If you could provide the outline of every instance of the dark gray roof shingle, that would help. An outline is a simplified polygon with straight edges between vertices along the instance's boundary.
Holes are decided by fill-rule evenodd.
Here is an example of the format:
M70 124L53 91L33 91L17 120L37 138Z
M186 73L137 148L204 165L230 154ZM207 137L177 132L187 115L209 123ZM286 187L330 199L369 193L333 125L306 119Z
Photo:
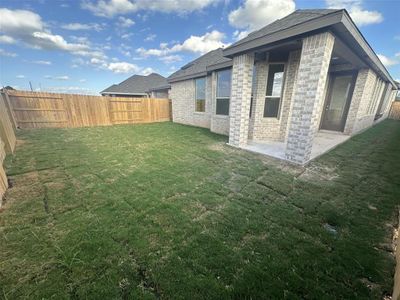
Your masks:
M302 23L337 11L337 9L304 9L300 10L297 10L289 15L270 24L258 30L251 33L246 37L238 41L225 49L236 46L273 33ZM182 79L194 78L197 75L204 76L207 71L207 67L218 64L222 64L231 61L231 59L223 56L223 48L218 48L220 49L213 50L187 64L177 71L168 77L168 81L172 82Z
M153 89L159 87L168 85L167 79L164 77L156 73L152 73L146 76L138 75L134 75L130 77L122 82L118 84L114 84L101 92L102 94L105 93L138 94L144 94Z
M182 68L171 75L168 78L169 81L177 80L177 79L195 75L199 74L200 76L207 71L207 67L219 63L227 62L231 61L231 59L223 57L223 48L218 48L207 53L203 55L182 67Z
M326 15L332 13L339 11L341 9L299 9L283 18L279 19L268 25L258 30L251 33L246 37L240 40L226 48L227 49L231 48L256 39L291 27Z

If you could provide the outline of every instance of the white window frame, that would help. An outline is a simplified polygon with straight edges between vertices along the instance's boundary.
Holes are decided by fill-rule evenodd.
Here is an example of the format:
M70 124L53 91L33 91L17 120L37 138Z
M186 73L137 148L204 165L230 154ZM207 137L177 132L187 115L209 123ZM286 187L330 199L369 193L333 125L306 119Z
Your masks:
M230 102L231 97L232 81L232 69L223 69L224 70L219 70L215 72L215 84L216 82L215 91L215 110L214 112L216 116L223 117L229 117L230 115L230 107L231 109ZM220 72L227 71L229 70L231 73L230 92L228 93L230 93L229 97L218 97L218 73ZM217 114L217 107L218 99L228 99L229 103L229 105L228 114Z
M284 92L285 88L286 81L287 63L288 62L270 62L272 63L268 63L266 83L265 89L265 93L267 92L268 84L268 79L270 67L270 65L284 65L283 71L282 86L279 103L278 112L276 117L265 117L264 115L266 100L269 98L278 98L275 96L269 96L265 95L264 100L264 105L262 113L263 113L263 118L268 119L275 119L279 120L280 118Z
M194 91L195 89L194 97L194 101L195 103L194 108L194 112L197 113L202 114L206 113L206 101L207 81L207 77L199 77L194 79ZM197 88L196 81L200 79L204 79L204 99L197 99ZM197 111L197 101L199 100L203 100L204 102L204 111Z

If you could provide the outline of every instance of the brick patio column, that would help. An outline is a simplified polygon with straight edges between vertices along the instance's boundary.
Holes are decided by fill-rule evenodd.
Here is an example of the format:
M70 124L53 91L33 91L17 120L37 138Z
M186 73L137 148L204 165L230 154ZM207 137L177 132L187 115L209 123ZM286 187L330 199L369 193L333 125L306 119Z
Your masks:
M374 88L375 76L374 72L370 69L362 69L358 71L357 79L354 87L353 96L351 97L351 101L349 111L347 115L346 125L344 129L345 134L354 134L354 126L357 120L357 116L364 113L371 98Z
M314 137L318 129L324 99L323 98L326 85L328 72L334 41L334 37L329 31L304 38L298 73L296 86L294 91L292 111L290 121L285 155L288 160L302 164L308 161L310 158Z
M242 54L233 58L232 79L230 107L230 119L229 140L229 144L233 146L239 147L246 146L248 138L249 118L250 104L251 98L252 78L254 59L254 55L248 54Z

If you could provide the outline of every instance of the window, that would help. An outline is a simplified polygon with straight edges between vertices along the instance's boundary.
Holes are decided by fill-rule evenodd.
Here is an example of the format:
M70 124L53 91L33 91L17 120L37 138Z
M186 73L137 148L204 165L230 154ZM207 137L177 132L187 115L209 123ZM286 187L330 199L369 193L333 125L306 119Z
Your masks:
M225 70L217 72L217 80L216 103L216 114L219 115L229 115L229 104L230 100L231 82L231 70L229 69L230 70Z
M270 64L269 66L267 84L265 101L264 110L264 117L273 117L278 118L282 92L283 87L284 75L284 64Z
M205 78L197 78L199 79L195 79L195 111L198 112L205 112L205 88L206 82Z
M383 114L386 108L388 101L391 89L390 84L384 84L384 89L378 106L375 117L375 120L380 118Z
M368 105L367 114L369 115L373 114L375 108L375 104L380 93L381 85L381 80L378 78L376 78L374 86L372 95L371 96L370 101Z

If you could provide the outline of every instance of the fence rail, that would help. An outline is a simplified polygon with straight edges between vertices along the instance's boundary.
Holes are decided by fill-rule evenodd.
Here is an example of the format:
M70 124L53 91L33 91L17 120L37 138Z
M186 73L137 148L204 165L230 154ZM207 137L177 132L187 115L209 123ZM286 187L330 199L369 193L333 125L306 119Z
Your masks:
M393 101L391 107L389 114L389 118L393 119L400 120L400 101Z
M62 94L35 92L16 91L8 91L6 96L8 97L11 109L11 113L15 121L17 127L22 128L65 127L76 127L97 126L119 124L126 124L147 123L167 121L171 120L170 105L170 101L166 99L150 98L110 97L69 94Z

